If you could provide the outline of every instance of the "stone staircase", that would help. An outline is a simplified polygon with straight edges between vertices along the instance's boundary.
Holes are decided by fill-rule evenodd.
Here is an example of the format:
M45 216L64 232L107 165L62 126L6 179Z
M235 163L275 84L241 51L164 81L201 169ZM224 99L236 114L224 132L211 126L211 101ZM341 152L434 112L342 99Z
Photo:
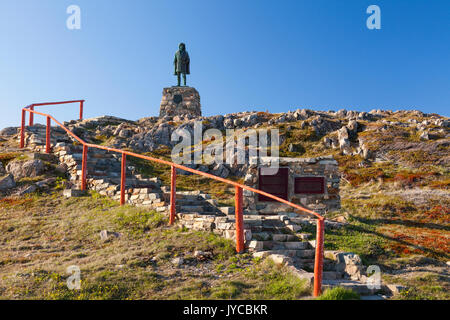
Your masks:
M248 244L249 251L253 252L256 257L270 257L276 262L293 265L298 269L311 274L305 274L304 277L312 279L313 275L315 252L315 241L308 241L308 235L300 232L302 227L295 222L295 218L290 218L284 215L266 215L262 216L248 216L244 218L244 226L249 227L252 233L252 239ZM338 279L343 277L343 274L335 270L331 261L325 258L324 265L324 279Z
M313 283L314 276L315 241L308 241L309 234L300 232L306 226L315 226L315 218L302 217L294 213L267 213L261 214L257 211L250 211L244 210L244 222L245 242L247 250L257 257L272 259L275 263L287 265L296 275ZM176 211L179 224L188 229L210 231L229 239L235 239L235 219L233 207L220 207L217 202L207 194L199 191L176 191ZM88 152L87 171L87 182L88 188L118 201L120 196L121 155L96 148L90 148ZM162 185L160 179L156 177L147 178L135 173L135 168L127 165L125 198L128 204L144 207L169 214L170 188ZM82 154L82 146L73 141L62 129L52 127L52 136L51 141L53 154L58 157L60 164L66 166L73 188L79 188L81 184ZM351 280L343 265L325 255L324 262L323 287L345 286L363 295L373 296L377 290L370 290L364 282ZM27 128L26 145L37 151L43 152L45 148L45 126L37 125ZM326 227L334 227L334 222L326 221Z
M315 219L310 219L293 214L287 215L280 214L276 215L254 215L244 216L244 227L251 232L251 240L247 242L248 249L256 257L271 259L275 264L284 265L299 277L308 281L312 286L314 279L315 249L315 240L309 241L309 234L302 232L302 228L315 226ZM340 286L351 289L361 295L362 299L383 300L382 294L390 295L392 293L388 287L383 285L378 289L368 286L362 264L354 263L354 260L345 258L347 254L352 257L357 256L349 253L330 251L325 251L323 262L323 289ZM335 226L332 221L328 226Z

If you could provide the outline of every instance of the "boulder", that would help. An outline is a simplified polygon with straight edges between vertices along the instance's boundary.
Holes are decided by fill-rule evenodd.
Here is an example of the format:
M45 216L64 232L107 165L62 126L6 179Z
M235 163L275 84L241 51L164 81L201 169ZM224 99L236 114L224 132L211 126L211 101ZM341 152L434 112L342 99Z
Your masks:
M203 261L213 258L213 254L210 252L206 252L198 250L194 252L194 257L198 259L196 260Z
M35 182L36 187L40 188L44 188L47 187L52 184L56 182L56 178L52 177L43 180L36 183Z
M358 126L358 122L356 120L353 120L349 121L349 122L347 126L348 131L351 135L355 135L357 134Z
M370 149L369 149L367 145L363 144L361 147L362 155L363 159L367 160L371 158L372 157L372 153Z
M35 192L37 190L37 186L35 185L30 185L26 186L17 192L16 195L20 196L31 193Z
M63 196L67 198L74 197L78 197L82 196L86 194L86 191L74 189L65 189L63 192Z
M126 138L130 136L132 133L132 131L128 129L123 129L119 132L118 136L122 138Z
M233 127L233 119L229 118L228 118L224 120L223 124L226 129L232 129Z
M365 112L360 112L357 117L359 117L357 118L363 120L367 120L369 119L369 115Z
M157 129L154 134L152 138L154 138L152 140L157 144L166 145L170 145L170 136L171 134L169 125L166 123L162 123Z
M388 290L390 294L394 295L398 295L399 294L403 291L409 289L405 286L394 284L387 284L385 285Z
M336 117L340 118L344 118L346 116L347 112L348 111L344 109L340 109L340 110L336 112Z
M55 169L55 171L62 174L67 172L68 168L67 164L63 163L59 164Z
M238 118L236 119L234 119L233 124L235 127L240 127L242 124L242 120Z
M177 257L173 259L172 258L171 262L173 265L178 267L179 266L183 264L184 263L184 259L181 257Z
M324 137L323 142L324 146L328 148L331 147L332 143L332 140L330 138L326 137Z
M281 254L270 254L267 258L271 260L277 265L286 265L292 262L292 260L291 258Z
M251 126L256 124L259 123L260 120L258 115L257 113L253 113L251 114L246 116L242 118L242 120L247 126Z
M12 174L16 180L26 177L35 177L41 175L44 171L44 164L41 160L37 159L35 160L30 160L26 161L16 160L11 161L6 167L7 172Z
M229 176L230 172L230 170L223 164L216 164L213 168L211 172L212 174L223 178L227 178Z
M364 275L362 262L360 257L357 254L349 252L343 253L342 252L335 255L337 264L337 271L341 271L345 272L350 279L354 280L358 280L362 279Z
M307 109L298 109L297 111L301 117L301 118L306 119L307 119L315 114L315 112L311 110Z
M218 115L216 116L215 116L208 118L213 128L219 129L220 130L224 129L224 117L222 115Z
M350 148L349 133L347 127L342 127L342 128L338 130L338 137L339 145L340 149L346 152L348 152L349 148Z
M0 178L0 191L4 191L15 187L16 186L15 182L14 177L12 174L8 174L1 177Z
M426 141L430 139L429 133L425 131L420 134L420 139Z
M18 127L8 127L6 128L5 128L1 130L0 131L0 136L11 136L17 133L18 131Z
M101 240L104 241L105 241L112 238L120 238L121 236L121 234L116 232L106 231L108 230L101 230L99 234Z

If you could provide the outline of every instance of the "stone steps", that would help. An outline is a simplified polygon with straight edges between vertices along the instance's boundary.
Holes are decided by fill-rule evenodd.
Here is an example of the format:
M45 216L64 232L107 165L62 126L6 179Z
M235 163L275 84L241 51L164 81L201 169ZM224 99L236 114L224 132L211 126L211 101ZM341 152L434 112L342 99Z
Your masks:
M282 242L276 241L265 241L253 240L249 242L248 246L249 248L255 250L253 251L272 250L304 250L312 248L308 242L292 241L286 241Z
M204 207L201 205L178 205L177 203L176 208L177 211L190 212L202 212L204 211Z
M299 250L280 249L282 250L262 250L264 251L259 250L258 253L260 253L264 255L281 255L292 258L313 258L315 255L315 250L311 249Z
M298 268L306 270L310 272L314 271L315 263L315 259L313 258L296 258L293 260L293 264ZM333 260L324 259L323 264L323 270L326 271L337 271L336 265Z
M276 234L265 232L258 233L256 232L251 234L253 236L252 240L261 241L266 241L271 240L280 242L293 241L300 241L300 240L297 236L290 234L286 234L280 233L282 234Z
M248 229L252 231L252 233L259 233L266 232L276 234L286 234L289 232L283 227L267 226L263 226L247 225L244 219L244 229Z

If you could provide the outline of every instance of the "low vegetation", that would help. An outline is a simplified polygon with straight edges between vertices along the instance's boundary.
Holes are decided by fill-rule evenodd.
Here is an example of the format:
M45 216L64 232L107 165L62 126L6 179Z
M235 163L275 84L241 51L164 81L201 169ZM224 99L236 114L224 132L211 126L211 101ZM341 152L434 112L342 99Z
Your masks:
M278 267L267 261L252 258L249 254L236 255L233 243L211 233L189 231L167 225L167 218L162 214L128 206L121 207L115 202L94 193L78 198L63 199L58 190L51 194L44 196L36 194L28 195L19 199L5 198L0 201L0 266L1 272L0 297L10 299L299 299L312 295L309 286L304 282L292 276L282 267ZM79 266L81 273L81 290L69 290L66 283L69 275L66 268L73 265ZM211 252L211 258L203 260L194 255L195 251ZM102 240L99 235L101 230L110 231L108 239ZM182 258L183 262L179 265L173 262L173 258Z
M359 294L349 289L341 287L336 287L334 288L325 290L323 294L319 297L318 296L317 300L359 300L360 298Z

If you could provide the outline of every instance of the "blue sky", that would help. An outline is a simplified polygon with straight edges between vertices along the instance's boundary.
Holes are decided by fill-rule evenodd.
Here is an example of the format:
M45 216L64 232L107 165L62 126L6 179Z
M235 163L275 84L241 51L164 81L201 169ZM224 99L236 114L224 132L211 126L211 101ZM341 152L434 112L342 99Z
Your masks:
M171 63L179 42L185 42L191 58L191 73L187 84L200 91L203 114L211 115L250 110L277 112L306 108L321 110L355 109L365 111L373 109L419 109L425 112L450 116L450 1L414 0L367 1L361 0L294 0L290 1L238 0L219 1L205 0L180 1L116 0L2 0L0 7L0 36L2 43L0 54L0 105L1 111L0 128L19 125L20 108L34 102L74 99L86 99L85 116L91 117L105 114L134 119L158 114L162 88L176 84ZM381 9L382 30L369 30L366 26L366 7L376 3ZM66 29L67 8L71 3L81 7L81 30ZM77 118L76 107L51 107L51 113L61 120Z

